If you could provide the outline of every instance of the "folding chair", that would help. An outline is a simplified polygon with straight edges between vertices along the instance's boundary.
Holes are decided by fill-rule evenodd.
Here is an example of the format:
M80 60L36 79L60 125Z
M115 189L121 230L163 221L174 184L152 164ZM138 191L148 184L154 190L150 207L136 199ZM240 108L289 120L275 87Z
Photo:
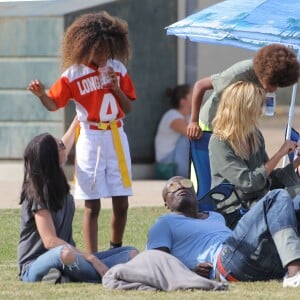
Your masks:
M191 160L195 170L197 184L193 186L197 186L197 196L199 200L203 196L210 190L211 180L210 167L208 149L208 144L211 136L211 132L203 132L201 139L196 140L192 140L190 146L191 156Z
M195 171L196 177L196 181L193 185L197 187L198 211L210 211L215 210L216 206L215 203L219 201L223 201L227 199L232 193L234 189L233 185L229 183L222 183L218 185L212 189L210 189L211 183L211 178L209 158L208 149L208 144L212 133L210 132L203 132L202 137L198 140L192 140L190 150L191 148L191 160Z
M234 187L234 185L230 183L220 183L220 184L216 186L209 191L203 196L199 199L198 200L198 211L216 210L216 204L225 200L230 197L233 192L235 192Z

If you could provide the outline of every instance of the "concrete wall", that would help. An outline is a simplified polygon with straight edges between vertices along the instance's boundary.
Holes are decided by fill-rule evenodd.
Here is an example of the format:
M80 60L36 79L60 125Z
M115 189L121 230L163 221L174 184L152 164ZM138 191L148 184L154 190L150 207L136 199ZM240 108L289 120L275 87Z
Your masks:
M1 144L0 159L17 159L22 157L25 146L32 137L42 132L48 131L59 137L64 131L64 126L63 111L52 113L48 112L31 93L26 90L27 86L31 79L40 78L48 87L58 75L58 67L59 63L58 54L58 47L63 30L63 19L59 17L0 17L0 70L2 70L2 75L0 78L0 142Z
M0 159L21 159L25 146L34 135L47 131L57 136L61 136L74 115L74 107L72 103L67 107L56 112L48 112L26 88L31 79L40 78L48 87L60 76L59 61L59 45L65 29L79 14L105 10L128 21L130 38L133 49L133 56L128 68L135 84L138 98L131 113L126 117L125 126L130 145L133 163L141 169L139 177L151 177L154 159L154 137L160 117L168 107L167 100L164 96L165 89L179 83L187 82L192 84L199 78L221 71L237 61L254 56L254 52L231 47L192 43L188 40L185 41L174 36L167 36L164 28L187 15L218 2L217 0L124 0L120 1L72 0L47 1L48 8L37 2L29 2L11 5L11 11L0 2L0 67L2 74L0 81ZM289 105L291 97L291 88L279 90L277 95L279 105Z
M63 15L58 6L57 15L46 16L44 10L41 16L35 15L30 15L30 10L23 16L17 15L1 16L0 21L0 68L5 71L5 75L0 80L0 132L1 146L0 159L20 159L27 143L36 134L47 131L57 136L61 136L74 115L74 106L72 102L66 109L62 109L57 112L48 112L26 88L31 79L40 78L47 88L60 76L59 63L59 46L64 31L78 15L85 13L105 10L128 21L129 27L129 34L133 50L133 56L128 68L135 84L138 98L134 105L133 112L126 117L125 126L131 149L133 163L152 164L154 160L154 137L159 119L168 106L164 93L167 87L174 86L177 82L177 37L166 37L164 28L177 20L177 0L155 0L125 0L110 2L106 1L101 5L74 11ZM52 6L52 15L54 4L49 2Z

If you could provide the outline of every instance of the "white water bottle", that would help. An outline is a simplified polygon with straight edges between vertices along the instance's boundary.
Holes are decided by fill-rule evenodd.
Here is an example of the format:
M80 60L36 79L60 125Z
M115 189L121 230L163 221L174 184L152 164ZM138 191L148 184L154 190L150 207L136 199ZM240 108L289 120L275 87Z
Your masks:
M266 97L265 106L264 114L267 116L274 116L275 112L276 104L276 95L273 91L272 93L268 92L270 93L266 93Z

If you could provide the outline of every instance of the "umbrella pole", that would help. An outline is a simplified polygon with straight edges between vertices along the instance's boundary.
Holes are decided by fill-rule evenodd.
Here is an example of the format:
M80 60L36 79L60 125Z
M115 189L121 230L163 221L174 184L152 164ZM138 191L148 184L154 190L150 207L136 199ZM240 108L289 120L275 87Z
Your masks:
M296 97L297 89L297 83L296 83L293 85L291 102L289 110L288 122L287 127L285 139L286 140L290 139L291 135L291 131L293 123L294 117L294 110ZM287 165L288 161L288 156L286 155L283 160L283 164L282 167L284 167ZM300 59L300 52L298 49L298 53L297 57L299 61Z

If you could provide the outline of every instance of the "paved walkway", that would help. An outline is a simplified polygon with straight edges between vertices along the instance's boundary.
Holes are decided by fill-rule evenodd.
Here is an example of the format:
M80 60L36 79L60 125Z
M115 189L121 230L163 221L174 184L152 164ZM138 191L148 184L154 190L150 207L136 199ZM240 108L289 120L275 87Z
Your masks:
M20 194L21 184L22 186L23 167L22 162L10 162L4 161L0 163L0 191L1 195L0 202L0 209L9 208L17 208L19 207L18 203ZM161 180L133 180L133 187L134 195L131 197L129 197L129 201L130 207L147 206L163 206L163 201L161 196L161 192L165 182ZM111 208L111 199L103 199L101 204L103 208ZM77 207L83 207L83 201L75 201ZM70 183L72 188L73 190L73 185L74 184Z
M9 208L18 208L19 195L22 182L23 170L23 166L21 161L17 162L7 161L0 161L0 209ZM165 182L158 180L133 180L133 186L134 196L129 198L130 205L131 207L144 206L163 206L161 192ZM263 117L260 122L260 128L261 128L266 140L266 148L270 156L274 154L282 144L284 140L284 131L288 118L287 113L287 109L283 109L279 111L277 116L273 117ZM104 199L102 202L102 208L111 208L111 199ZM300 131L300 118L294 117L294 127ZM82 207L83 203L78 201L77 202L77 207ZM283 164L281 162L279 166Z

